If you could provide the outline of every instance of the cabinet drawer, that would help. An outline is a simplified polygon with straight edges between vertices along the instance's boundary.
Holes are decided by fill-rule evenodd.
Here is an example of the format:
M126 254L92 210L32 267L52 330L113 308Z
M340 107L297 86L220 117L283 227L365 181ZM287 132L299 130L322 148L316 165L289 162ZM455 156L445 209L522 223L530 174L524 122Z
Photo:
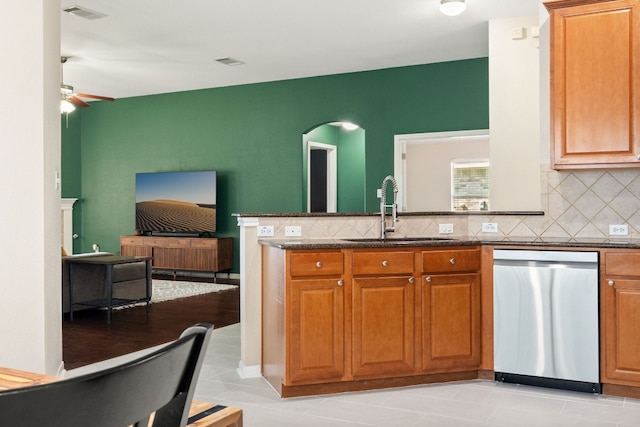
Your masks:
M605 266L605 273L609 275L632 275L636 276L640 275L640 251L631 251L627 252L605 252L604 256Z
M290 254L290 272L291 276L312 276L341 275L343 272L343 259L342 252L338 251L330 252L299 252L295 251Z
M213 249L217 248L217 239L210 239L201 238L197 239L191 239L191 240L190 244L191 248L202 248Z
M440 273L470 271L476 271L480 269L480 252L479 248L472 248L468 249L422 251L422 272L427 273Z
M144 237L134 236L121 236L120 241L121 245L128 245L143 246L145 242Z
M146 245L163 247L166 248L185 248L190 246L190 238L174 238L152 237L148 237L145 241Z
M411 251L403 251L359 252L353 252L353 274L380 274L384 275L393 274L413 274L414 270L414 253Z

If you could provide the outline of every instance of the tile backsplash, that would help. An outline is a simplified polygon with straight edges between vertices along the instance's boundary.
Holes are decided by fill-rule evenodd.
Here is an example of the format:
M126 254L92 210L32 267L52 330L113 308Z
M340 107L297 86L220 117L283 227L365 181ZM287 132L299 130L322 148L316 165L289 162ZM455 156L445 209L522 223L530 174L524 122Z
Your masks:
M640 237L640 170L635 169L575 171L557 171L543 168L541 178L542 190L541 205L545 215L540 217L520 216L511 216L504 218L494 218L500 221L500 227L505 235L520 236L594 238L609 238L609 225L628 224L629 237ZM475 235L481 232L481 224L477 224L470 218L470 234Z
M556 171L543 166L541 170L541 205L544 215L447 215L401 216L394 232L388 235L395 237L438 236L439 224L453 224L454 232L451 236L482 236L482 222L498 223L498 236L567 238L609 238L609 225L628 224L629 238L640 238L640 169L578 171ZM376 237L380 235L380 216L297 217L293 216L277 217L260 217L260 225L274 225L275 238L283 238L286 225L297 225L302 227L302 238Z

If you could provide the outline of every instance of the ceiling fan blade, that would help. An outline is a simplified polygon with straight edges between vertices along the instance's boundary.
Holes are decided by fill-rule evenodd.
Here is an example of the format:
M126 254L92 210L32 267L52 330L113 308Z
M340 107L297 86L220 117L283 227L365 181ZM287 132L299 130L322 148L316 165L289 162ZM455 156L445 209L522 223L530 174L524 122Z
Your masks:
M82 107L90 107L90 104L80 99L75 96L70 96L66 98L66 99L71 102Z
M107 101L115 101L115 99L114 98L96 95L80 93L76 93L76 96L79 97L95 99Z

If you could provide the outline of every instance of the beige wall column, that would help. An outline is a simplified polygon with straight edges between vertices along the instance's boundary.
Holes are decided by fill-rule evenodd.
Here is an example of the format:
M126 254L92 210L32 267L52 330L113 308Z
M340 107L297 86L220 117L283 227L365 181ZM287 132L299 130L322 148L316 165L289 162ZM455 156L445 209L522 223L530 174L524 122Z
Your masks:
M17 2L6 1L0 3L0 50L3 54L2 76L4 85L0 108L0 198L5 202L0 217L0 233L4 242L0 247L0 269L3 273L0 310L0 365L20 369L55 375L62 370L61 289L60 240L61 233L60 208L60 165L61 123L59 106L60 64L60 0L24 0Z
M262 314L261 299L262 288L261 277L261 248L257 241L257 227L259 223L258 218L248 217L239 217L237 221L240 231L240 316L241 338L241 358L237 372L241 378L261 377Z
M490 155L491 168L490 175L490 210L539 210L541 206L540 159L540 41L538 35L539 20L537 16L498 20L489 21Z

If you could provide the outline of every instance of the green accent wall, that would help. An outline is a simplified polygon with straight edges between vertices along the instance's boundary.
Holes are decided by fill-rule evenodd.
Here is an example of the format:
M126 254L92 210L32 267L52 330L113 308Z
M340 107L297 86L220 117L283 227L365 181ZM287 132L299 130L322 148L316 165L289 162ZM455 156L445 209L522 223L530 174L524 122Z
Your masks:
M68 129L63 123L63 196L81 198L74 210L81 219L74 231L80 235L75 252L90 252L92 243L99 243L103 251L118 252L119 236L133 233L135 222L135 172L142 172L214 169L218 171L218 235L235 237L235 273L239 270L238 245L239 231L232 213L303 212L302 134L318 125L334 121L349 121L359 124L366 132L366 207L375 212L379 205L375 192L386 175L393 174L393 135L400 134L489 128L488 58L475 59L354 73L119 99L115 102L96 102L89 108L75 110Z
M337 204L337 208L338 212L356 212L367 211L366 200L366 137L365 130L361 128L351 131L337 128L338 140L338 150L337 173L338 177Z

